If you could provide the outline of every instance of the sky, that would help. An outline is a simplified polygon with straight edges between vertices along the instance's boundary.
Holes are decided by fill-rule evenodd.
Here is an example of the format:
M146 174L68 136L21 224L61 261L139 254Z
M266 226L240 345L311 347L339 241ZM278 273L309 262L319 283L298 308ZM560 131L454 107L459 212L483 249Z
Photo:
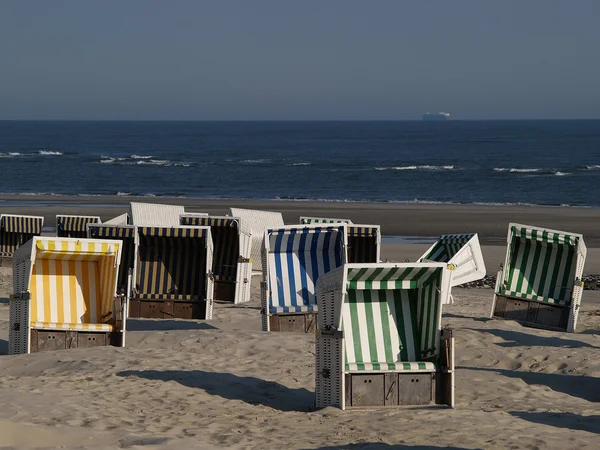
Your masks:
M426 112L448 111L456 119L557 119L600 118L600 0L370 0L211 0L121 0L85 1L9 0L0 2L0 119L93 120L417 120Z

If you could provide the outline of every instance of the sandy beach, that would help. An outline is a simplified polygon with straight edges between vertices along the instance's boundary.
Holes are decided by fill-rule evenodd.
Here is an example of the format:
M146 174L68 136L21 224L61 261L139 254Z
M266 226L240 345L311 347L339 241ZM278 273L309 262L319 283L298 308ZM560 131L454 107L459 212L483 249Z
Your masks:
M456 408L406 408L363 411L313 410L314 382L314 335L307 334L265 333L261 331L259 277L252 278L252 302L237 306L217 305L211 322L168 320L129 320L126 348L102 348L7 356L9 320L8 297L13 285L10 267L0 267L0 448L259 448L322 449L345 448L529 448L533 449L598 448L600 435L600 291L585 291L576 334L567 334L524 327L512 321L489 320L492 289L453 289L455 303L444 308L443 323L455 329L457 358ZM283 211L286 222L293 223L301 214L351 218L355 222L381 224L384 235L429 237L442 233L480 232L488 274L494 274L504 259L504 240L509 220L583 233L589 249L584 273L600 274L600 211L596 209L339 203L214 201L174 199L192 210L224 214L231 205ZM105 220L125 211L130 199L118 197L93 197L84 207L81 197L4 197L0 197L0 211L46 216L46 225L52 226L55 213L98 214ZM415 260L428 247L426 243L384 242L381 259L393 261Z

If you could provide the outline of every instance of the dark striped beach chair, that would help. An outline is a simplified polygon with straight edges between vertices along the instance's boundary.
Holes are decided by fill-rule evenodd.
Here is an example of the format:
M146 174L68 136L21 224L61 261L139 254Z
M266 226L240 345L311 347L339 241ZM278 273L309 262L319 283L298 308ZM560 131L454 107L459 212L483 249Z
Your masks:
M380 261L381 237L380 226L376 225L356 225L352 224L347 226L348 239L348 263L376 263Z
M39 236L42 230L44 218L40 216L28 216L20 215L2 214L0 217L0 258L11 258L17 249L35 236Z
M87 238L87 224L101 223L100 217L96 216L59 215L56 215L56 237L83 238Z
M345 409L349 408L441 404L454 407L454 341L451 330L441 328L442 302L450 287L452 272L445 263L415 263L397 264L349 264L323 275L317 283L318 313L318 325L316 347L316 408L335 406Z
M263 252L263 270L262 297L263 331L288 331L305 332L314 331L316 324L317 304L315 287L320 276L346 263L347 232L345 224L334 224L330 225L300 225L269 229L265 232Z
M310 217L300 216L300 224L320 224L341 223L352 224L352 221L349 219L330 218L314 217Z
M575 332L583 290L582 277L587 251L582 235L520 224L512 223L509 225L507 253L503 268L498 273L492 307L491 317L516 320L525 325L552 330Z
M455 234L441 235L438 239L418 260L418 262L444 262L448 264L452 264L455 268L452 280L452 286L457 286L462 284L482 279L486 276L486 269L477 233L470 233L468 234ZM449 302L452 303L452 296L449 296Z
M119 268L117 284L117 293L125 295L129 299L131 294L131 290L136 281L133 279L135 272L135 240L136 228L132 225L112 225L105 222L101 224L87 224L88 238L110 240L118 240L122 242L121 251L121 258ZM132 279L128 279L131 273Z
M181 225L194 226L210 226L213 243L213 257L212 274L214 282L214 297L215 301L231 302L235 304L250 301L251 275L252 271L251 248L251 230L239 218L203 215L194 213L187 213L180 217Z
M13 258L14 294L10 300L9 354L18 354L52 350L106 346L125 346L126 320L126 298L116 294L116 289L122 241L116 240L44 237L35 237L17 250Z
M278 212L255 210L240 208L230 208L229 216L239 218L244 224L250 228L252 236L252 245L251 249L252 267L253 273L258 273L262 271L261 252L263 244L265 231L269 228L273 229L284 226L284 222L282 214Z
M129 303L129 317L137 317L167 319L197 319L208 320L212 318L213 296L213 283L211 274L213 246L209 227L179 227L137 227L136 244L136 285Z

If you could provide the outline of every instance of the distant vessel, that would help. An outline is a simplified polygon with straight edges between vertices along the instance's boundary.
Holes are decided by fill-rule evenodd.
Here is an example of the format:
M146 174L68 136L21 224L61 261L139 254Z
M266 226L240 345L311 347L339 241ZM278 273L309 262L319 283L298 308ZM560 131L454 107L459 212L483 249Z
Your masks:
M427 113L422 116L423 120L426 121L445 121L450 119L450 113L442 112L438 112L440 113Z

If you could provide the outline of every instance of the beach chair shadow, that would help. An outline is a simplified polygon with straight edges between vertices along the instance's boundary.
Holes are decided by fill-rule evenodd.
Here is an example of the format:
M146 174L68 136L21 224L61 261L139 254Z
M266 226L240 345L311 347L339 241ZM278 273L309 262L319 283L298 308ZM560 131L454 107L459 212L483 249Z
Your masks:
M496 345L507 348L513 347L524 346L530 347L534 346L545 347L557 347L580 348L586 347L593 348L599 348L597 347L582 341L571 339L567 339L563 337L545 337L532 334L508 330L494 329L472 329L470 330L490 333L503 339L510 342L496 343ZM565 333L561 336L567 336Z
M438 450L448 448L444 446L416 445L394 444L390 444L378 442L366 442L362 443L343 445L337 445L320 447L315 450L372 450L407 449L434 450ZM465 448L452 446L452 448L458 450L466 450Z
M532 422L551 426L559 428L564 428L572 430L580 430L598 434L600 434L600 416L583 416L573 413L541 412L512 411L508 412L513 416Z
M8 304L9 302L9 298L1 297L0 298L0 304Z
M3 339L0 339L0 355L8 355L8 341Z
M493 320L487 317L479 317L467 315L463 315L450 313L443 312L443 313L442 317L447 318L468 319L474 320L474 321L486 323Z
M308 411L312 409L314 401L314 393L303 388L293 389L275 382L267 381L259 378L238 376L230 373L210 372L200 370L184 371L173 370L167 371L159 371L151 370L141 371L131 370L117 373L120 377L129 377L133 376L150 380L175 381L184 386L205 390L209 394L232 400L239 400L252 405L263 405L281 411Z
M216 328L208 323L179 320L157 319L153 320L135 319L129 319L127 322L127 331L152 331L175 330L215 330Z
M600 402L600 392L597 388L600 379L595 377L557 374L534 372L527 372L496 368L489 368L469 367L463 366L459 369L463 369L486 372L495 372L503 376L514 378L519 378L529 385L539 385L546 386L552 390L583 399L592 402Z

